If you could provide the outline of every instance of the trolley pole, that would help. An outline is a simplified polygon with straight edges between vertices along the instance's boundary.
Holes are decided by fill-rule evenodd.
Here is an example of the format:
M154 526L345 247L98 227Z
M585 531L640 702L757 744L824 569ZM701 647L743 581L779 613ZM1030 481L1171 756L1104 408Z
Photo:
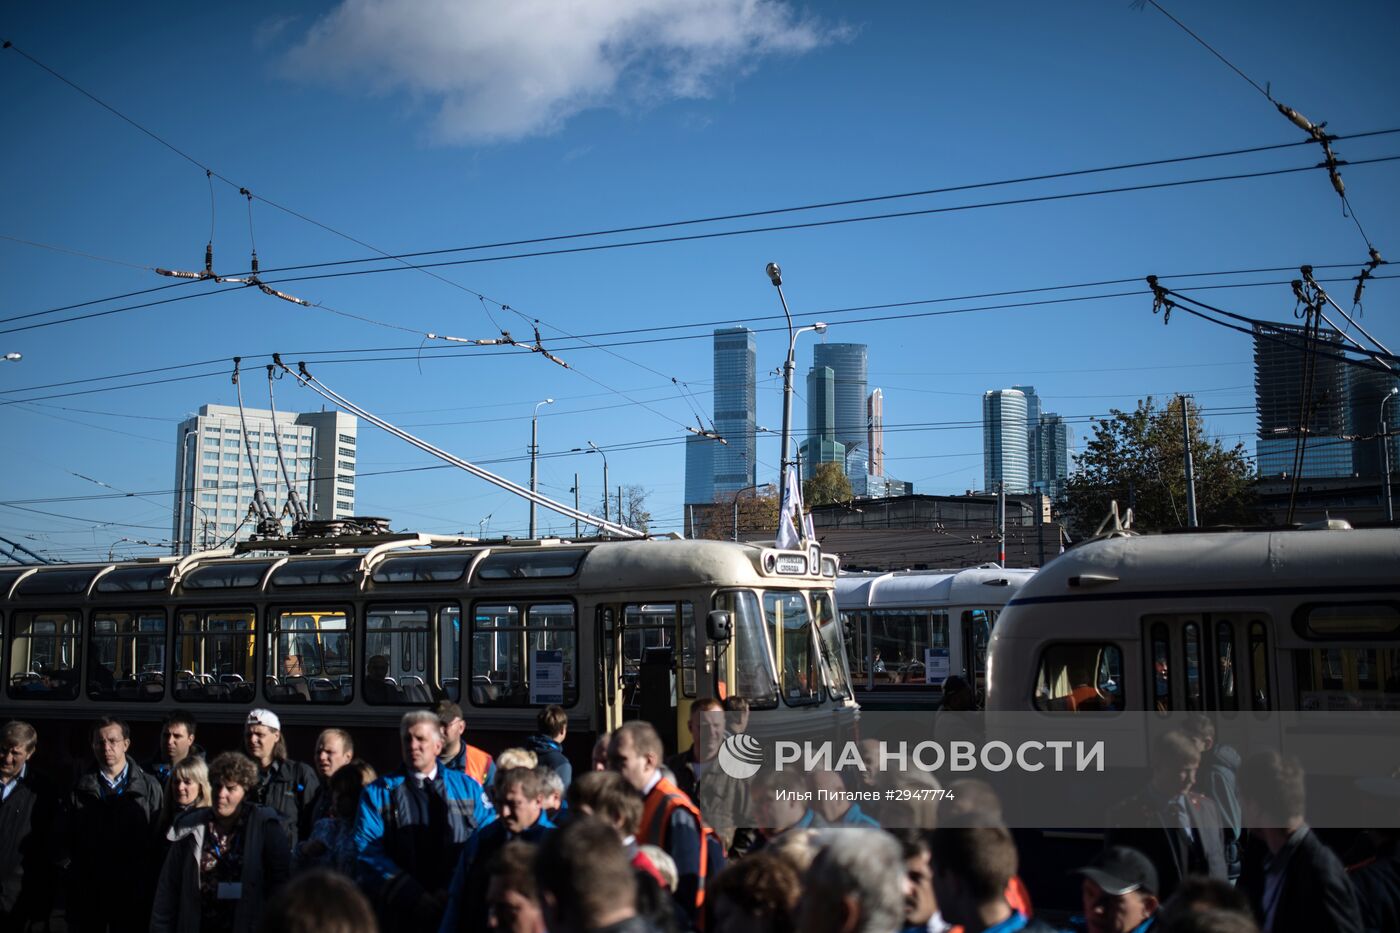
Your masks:
M1198 527L1195 485L1190 430L1189 411L1188 407L1190 396L1184 394L1179 396L1181 411L1183 439L1186 492L1187 526L1193 528Z

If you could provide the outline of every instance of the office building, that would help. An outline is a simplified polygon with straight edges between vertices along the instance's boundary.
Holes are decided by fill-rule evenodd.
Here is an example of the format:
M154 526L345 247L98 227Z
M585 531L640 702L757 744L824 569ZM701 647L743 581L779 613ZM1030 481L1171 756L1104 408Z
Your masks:
M1040 466L1040 423L1041 403L1034 386L1016 385L1011 388L1022 392L1026 400L1027 446L1028 481L1031 489L1035 489L1038 482L1042 480Z
M1382 413L1387 431L1394 431L1400 424L1400 394L1392 395L1393 391L1400 387L1400 377L1394 374L1350 365L1349 374L1347 417L1347 432L1353 439L1353 468L1356 475L1364 479L1374 479L1381 476L1383 471L1383 455L1381 445ZM1385 438L1389 451L1389 466L1392 473L1400 470L1400 435Z
M276 413L276 438L271 410L245 409L247 445L237 406L207 405L177 427L176 482L173 534L175 554L222 546L248 538L256 530L256 518L248 515L258 486L275 515L281 516L290 502L289 487L278 464L277 439L291 482L315 521L354 516L358 418L341 412ZM290 529L290 509L283 526Z
M1024 493L1029 491L1029 469L1027 447L1027 414L1026 397L1019 389L1004 389L987 391L982 399L983 418L984 480L987 491L997 490L999 484L1009 493Z
M835 439L848 451L867 443L866 399L867 395L867 348L865 344L819 343L813 347L814 368L829 367L835 374Z
M745 327L714 330L714 429L728 443L712 448L713 468L713 496L735 493L756 483L755 386L756 350L754 333Z
M1308 354L1302 326L1269 324L1254 326L1255 381L1258 428L1256 448L1259 477L1293 476L1295 470L1303 477L1343 477L1353 475L1353 443L1346 438L1347 414L1348 365L1330 352ZM1326 327L1319 332L1320 340L1339 342L1341 335ZM1300 446L1302 450L1301 467L1296 463ZM1300 418L1305 405L1308 417ZM1304 386L1310 384L1311 391L1305 394Z
M1072 436L1071 429L1057 413L1043 412L1039 416L1039 424L1034 432L1036 457L1034 474L1032 480L1032 491L1049 497L1053 500L1062 497L1069 472L1070 451Z
M806 438L800 446L803 479L812 479L820 464L831 462L841 464L844 473L846 446L835 439L836 375L830 366L814 366L808 373L806 382L807 416Z
M867 398L867 428L868 474L875 476L882 476L884 472L883 421L883 394L881 389L875 388Z
M685 459L685 504L707 505L714 502L714 449L721 445L712 438L692 434L686 436Z

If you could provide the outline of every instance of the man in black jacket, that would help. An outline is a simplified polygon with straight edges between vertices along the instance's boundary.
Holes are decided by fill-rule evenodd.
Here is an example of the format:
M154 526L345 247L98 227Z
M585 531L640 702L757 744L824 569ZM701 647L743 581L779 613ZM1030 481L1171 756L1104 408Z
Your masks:
M57 803L56 796L28 769L28 761L37 747L37 732L28 722L10 721L0 732L0 930L23 930L28 922L44 919L49 907L50 858L49 837Z
M294 852L300 837L299 832L304 820L309 819L311 805L319 787L319 781L314 770L306 763L289 760L286 746L280 730L280 718L270 710L258 708L250 711L245 726L245 750L258 766L260 780L252 795L255 802L276 809L281 816Z
M1238 885L1248 895L1262 933L1359 933L1363 929L1356 893L1339 859L1314 835L1304 821L1305 803L1304 776L1300 762L1269 749L1250 757L1239 769L1238 782L1244 820L1251 835Z
M562 751L562 744L567 736L568 724L567 714L561 706L551 705L541 710L537 717L538 734L532 736L527 739L526 748L536 753L538 765L552 769L557 773L566 788L572 783L572 765Z
M129 759L129 727L119 719L105 717L97 721L92 732L92 746L97 766L79 777L68 800L67 826L63 841L67 846L69 873L65 889L69 928L80 933L122 933L147 929L150 916L150 904L154 889L151 867L154 826L160 814L163 793L159 782Z

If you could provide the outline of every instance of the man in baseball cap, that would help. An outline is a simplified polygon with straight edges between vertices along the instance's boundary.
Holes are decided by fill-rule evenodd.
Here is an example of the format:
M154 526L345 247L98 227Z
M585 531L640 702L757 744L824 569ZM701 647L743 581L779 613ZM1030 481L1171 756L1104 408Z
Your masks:
M1153 926L1159 905L1158 893L1159 883L1156 869L1148 858L1136 849L1122 846L1114 846L1105 849L1088 864L1074 872L1082 878L1083 929L1090 933L1145 933Z

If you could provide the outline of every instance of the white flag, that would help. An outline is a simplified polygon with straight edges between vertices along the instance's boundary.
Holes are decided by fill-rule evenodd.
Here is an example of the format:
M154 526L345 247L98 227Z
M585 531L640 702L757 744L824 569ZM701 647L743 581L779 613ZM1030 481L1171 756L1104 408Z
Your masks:
M810 517L804 514L801 487L795 464L790 464L785 472L780 503L779 520L776 538L776 546L782 549L795 550L801 548L801 537L813 537Z

